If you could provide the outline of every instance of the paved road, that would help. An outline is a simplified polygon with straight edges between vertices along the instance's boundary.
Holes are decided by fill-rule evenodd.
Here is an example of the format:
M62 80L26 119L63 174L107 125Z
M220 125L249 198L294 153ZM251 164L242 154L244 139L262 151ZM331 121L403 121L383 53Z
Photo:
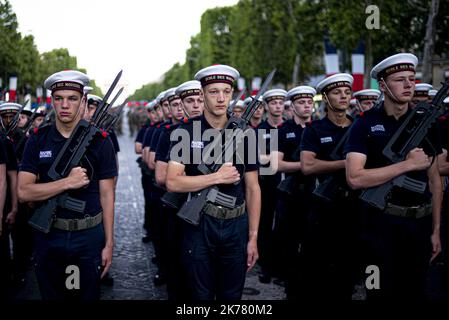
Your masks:
M119 139L121 151L119 155L119 177L116 194L115 247L112 267L110 273L114 279L114 285L110 287L102 286L102 299L109 300L162 300L167 298L165 286L156 287L152 280L157 270L155 265L151 261L154 251L151 243L147 244L142 243L141 239L143 235L143 195L140 178L140 170L135 161L137 157L134 152L134 138L130 138L126 119L124 119L124 134ZM284 288L274 284L262 284L258 282L257 269L248 273L243 299L248 300L255 299L260 300L271 299L276 300L285 298ZM40 299L32 269L28 275L27 284L17 295L17 299Z

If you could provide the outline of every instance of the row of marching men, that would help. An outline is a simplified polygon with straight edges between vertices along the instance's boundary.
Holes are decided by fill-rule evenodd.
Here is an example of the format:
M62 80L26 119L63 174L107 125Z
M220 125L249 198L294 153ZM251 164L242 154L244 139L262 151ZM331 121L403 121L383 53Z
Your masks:
M428 84L416 84L415 73L417 58L411 54L397 54L382 61L373 68L371 76L378 81L380 90L366 89L353 94L351 89L353 80L350 74L336 74L321 81L316 87L298 86L287 92L281 89L273 89L264 93L262 106L251 119L250 126L262 132L259 147L264 144L260 156L259 183L261 191L261 210L257 239L261 282L268 283L275 276L285 283L288 298L323 298L351 299L355 284L366 279L367 266L375 266L380 274L367 289L369 298L424 297L424 288L428 264L440 257L442 232L441 223L441 175L447 175L445 145L448 135L428 134L429 146L413 149L400 164L393 164L381 153L389 139L420 100L430 102L435 93ZM210 298L210 294L196 294L192 295L191 274L186 275L181 259L184 227L176 216L177 209L172 208L161 200L166 192L168 157L171 131L199 118L203 121L205 79L221 79L213 73L229 75L230 80L238 74L232 67L219 65L199 71L195 79L163 92L148 106L148 123L138 132L135 147L142 173L142 182L145 198L144 242L153 241L158 272L154 279L156 285L167 283L169 299ZM410 174L426 182L426 191L422 194L395 187L390 195L387 207L381 210L373 208L359 200L360 190L380 185L404 174ZM332 194L324 197L315 191L331 177L335 177L339 184ZM324 116L313 121L314 105L313 98L318 93L323 95ZM245 109L245 102L238 102L233 111L236 116ZM215 297L233 299L242 295L230 295L220 292ZM194 274L198 283L205 283L202 275ZM356 99L353 108L350 103L352 97ZM284 109L289 101L289 110Z

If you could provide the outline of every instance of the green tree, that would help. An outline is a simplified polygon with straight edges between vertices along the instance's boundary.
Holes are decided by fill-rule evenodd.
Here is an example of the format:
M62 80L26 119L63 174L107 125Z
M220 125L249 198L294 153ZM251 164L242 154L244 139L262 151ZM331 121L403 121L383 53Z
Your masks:
M8 83L9 76L13 75L17 75L17 51L21 38L20 34L17 30L18 26L17 18L8 0L0 0L0 76L3 80L5 87Z

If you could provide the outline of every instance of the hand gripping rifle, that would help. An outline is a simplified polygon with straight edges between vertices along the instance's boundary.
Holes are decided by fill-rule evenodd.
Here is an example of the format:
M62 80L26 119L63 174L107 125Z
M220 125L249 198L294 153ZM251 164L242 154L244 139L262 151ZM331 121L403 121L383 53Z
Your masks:
M383 150L383 155L387 157L392 164L406 160L408 153L413 149L419 147L422 143L426 143L433 148L426 136L430 129L444 112L444 106L443 101L449 93L449 79L443 85L434 98L431 103L424 102L420 102L412 111L392 137ZM395 186L419 193L424 193L428 183L408 177L405 173L381 185L365 189L360 196L363 201L381 210L385 209L390 196L391 191Z
M48 176L54 181L67 177L73 168L80 165L95 135L101 131L98 126L104 118L105 113L112 104L107 104L106 102L112 93L118 82L123 71L120 71L94 114L90 122L81 119L62 148L49 170ZM41 206L37 208L35 212L29 221L30 225L41 232L48 233L54 220L57 207L64 208L80 213L84 212L86 202L69 197L68 192L64 192L44 201ZM113 100L116 100L121 92L120 90Z
M220 132L220 136L215 138L213 142L208 145L209 152L206 152L205 159L198 166L198 170L205 175L217 172L221 167L224 159L228 159L235 153L239 146L243 141L244 134L241 134L248 128L248 124L253 115L260 105L259 97L265 92L272 80L276 70L272 70L267 77L260 90L248 105L240 118L231 116L224 127ZM215 203L228 208L234 208L235 204L236 198L230 196L220 192L217 186L213 186L191 194L191 199L185 202L177 214L180 218L193 225L197 226L200 222L203 209L207 202ZM216 150L217 145L222 143L225 136L225 143L221 148L222 152L216 161L211 161L210 154L211 150ZM231 130L231 135L225 134ZM229 148L233 148L231 153Z
M162 202L171 208L175 209L179 209L186 202L188 195L187 193L170 192L166 192L161 199ZM236 105L238 101L239 101L246 91L244 88L239 94L232 104L230 104L227 110L227 115L231 118L233 114L232 110Z

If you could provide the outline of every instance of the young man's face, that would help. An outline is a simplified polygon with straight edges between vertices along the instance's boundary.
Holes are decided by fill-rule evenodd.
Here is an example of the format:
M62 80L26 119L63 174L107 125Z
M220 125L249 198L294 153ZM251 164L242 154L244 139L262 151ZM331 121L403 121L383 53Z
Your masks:
M383 91L386 96L391 97L391 92L393 95L393 99L401 103L408 103L412 101L415 87L415 73L411 71L402 71L389 75L385 80L385 82L381 81L379 82L380 86L380 90ZM386 88L385 83L389 86L388 87L390 90Z
M2 121L5 127L9 126L14 118L17 112L18 111L12 111L1 115L2 119Z
M93 104L89 104L85 113L84 119L88 121L90 121L92 118L94 114L97 109L97 106Z
M312 115L313 109L313 99L311 98L300 98L293 101L292 102L292 110L298 117L303 118L308 118Z
M205 108L208 112L218 117L226 114L228 106L232 98L233 89L230 84L222 83L215 83L204 86L202 91L204 96Z
M172 116L172 119L176 119L174 120L179 121L184 117L184 112L182 107L182 103L180 98L172 100L169 104L169 108Z
M163 119L164 114L163 113L162 107L161 105L157 105L154 110L155 110L156 113L158 118L157 122L160 121L164 120Z
M19 117L18 126L19 128L23 128L26 124L29 118L28 116L24 114L20 114Z
M413 97L412 102L411 100L410 105L412 108L416 107L416 105L420 102L429 102L429 98L426 96L421 96L417 97Z
M189 96L183 99L182 102L183 105L185 110L190 118L196 117L202 114L204 109L204 102L203 98L199 95L195 95L193 96Z
M284 105L285 101L282 99L276 99L268 102L268 111L271 116L276 117L281 117L284 111Z
M171 117L171 113L169 108L169 104L166 100L162 102L162 111L165 119L170 119Z
M37 128L41 125L44 120L44 116L39 116L37 117L36 117L33 123L33 127L36 128Z
M346 111L349 107L352 92L350 88L348 87L338 87L331 90L326 94L330 104L331 104L332 108L337 110L338 111Z
M264 105L266 104L262 103L261 103L258 108L254 113L252 118L256 120L257 120L261 119L263 115L265 110L264 109Z
M236 117L241 117L241 116L243 112L243 108L239 107L235 106L237 107L234 107L233 111L233 115Z
M285 106L284 115L286 118L288 120L293 118L293 107L291 106Z
M148 115L151 123L155 123L159 122L160 118L157 111L153 109L154 110L149 111Z
M83 99L81 93L77 91L71 90L59 90L54 92L52 96L53 104L56 114L56 119L63 123L70 123L77 120L84 115L85 105L85 99Z
M364 112L372 108L374 105L377 99L367 99L369 100L365 100L359 101L359 105L361 109L362 112Z

